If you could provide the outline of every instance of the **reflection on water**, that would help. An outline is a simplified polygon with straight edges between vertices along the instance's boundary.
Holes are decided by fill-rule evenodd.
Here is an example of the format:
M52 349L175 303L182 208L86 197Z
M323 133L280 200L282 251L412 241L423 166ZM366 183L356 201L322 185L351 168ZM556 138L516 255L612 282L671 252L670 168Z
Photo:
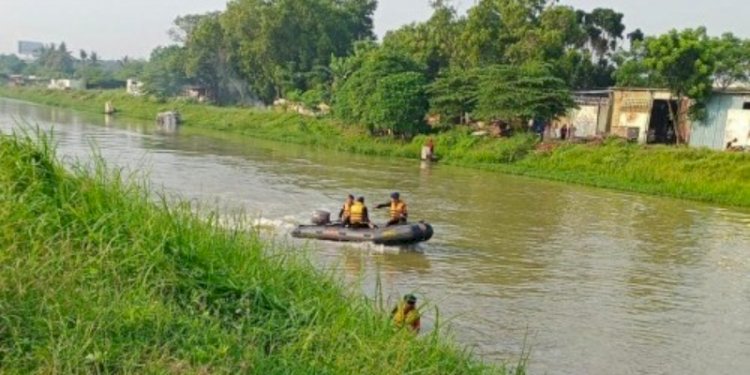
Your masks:
M413 290L450 321L458 339L488 360L517 359L526 335L532 351L531 372L563 374L600 373L740 374L750 370L750 213L695 203L634 195L404 160L362 157L258 141L241 141L225 135L202 135L186 127L175 135L158 131L149 123L137 123L0 100L0 127L5 133L14 126L14 118L46 127L53 123L63 156L86 158L93 142L111 164L146 172L156 187L220 208L245 210L252 215L274 220L305 222L313 209L337 210L346 194L365 195L371 206L388 199L390 192L398 189L408 201L413 219L426 219L434 225L437 234L430 243L406 250L309 242L321 266L337 266L348 283L361 282L366 293L373 295L378 277L390 302ZM388 213L374 210L372 216L383 222ZM435 311L429 308L425 321L428 330Z

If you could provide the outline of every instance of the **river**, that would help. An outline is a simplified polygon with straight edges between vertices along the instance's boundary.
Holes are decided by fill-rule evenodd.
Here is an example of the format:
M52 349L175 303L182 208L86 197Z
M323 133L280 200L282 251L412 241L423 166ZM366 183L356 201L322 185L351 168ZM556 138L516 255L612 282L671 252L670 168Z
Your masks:
M60 154L68 160L89 158L93 144L109 164L147 175L154 187L227 211L239 210L277 225L282 240L304 246L320 267L335 266L347 283L361 281L363 291L372 297L378 276L384 295L392 301L407 292L415 291L422 302L439 307L441 320L449 323L457 340L487 361L517 360L523 348L531 351L530 374L750 374L750 212L684 201L624 193L440 165L425 166L414 160L373 158L254 140L240 140L230 135L197 133L186 127L177 134L160 133L149 123L112 119L0 98L0 130L5 134L25 123L53 129ZM370 205L388 200L389 192L399 190L408 203L412 219L423 219L435 225L436 236L413 250L294 241L283 237L291 224L306 222L312 210L322 208L337 212L345 194L365 195ZM426 309L426 329L432 329L435 309ZM373 212L372 216L384 221L386 212Z

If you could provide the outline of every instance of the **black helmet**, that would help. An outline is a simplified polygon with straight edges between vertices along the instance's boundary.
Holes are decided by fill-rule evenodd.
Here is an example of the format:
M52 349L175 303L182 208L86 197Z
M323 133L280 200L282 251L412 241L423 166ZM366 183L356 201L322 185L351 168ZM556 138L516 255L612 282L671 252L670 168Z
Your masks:
M391 194L391 198L394 199L398 199L400 198L400 194L398 192L394 192Z
M404 296L404 301L405 301L409 304L415 304L417 300L417 297L413 294L408 294Z

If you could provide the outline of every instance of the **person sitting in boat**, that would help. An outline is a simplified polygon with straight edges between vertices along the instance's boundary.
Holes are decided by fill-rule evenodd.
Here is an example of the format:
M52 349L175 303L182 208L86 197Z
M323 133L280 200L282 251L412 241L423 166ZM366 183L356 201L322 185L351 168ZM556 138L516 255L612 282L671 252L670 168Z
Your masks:
M351 194L349 194L339 213L339 221L343 223L347 222L349 218L351 210L351 206L354 204L355 200L354 196Z
M380 204L376 206L379 209L387 207L390 207L390 219L387 223L387 226L390 226L402 224L406 224L408 215L407 206L405 202L400 199L400 195L397 191L391 194L391 199L390 203Z
M365 204L365 197L360 197L351 205L350 210L349 220L344 222L345 226L357 228L374 228L375 226L370 222L367 208Z
M407 294L404 298L391 312L394 325L399 328L407 327L417 334L420 331L421 327L421 316L416 306L417 298L412 294Z

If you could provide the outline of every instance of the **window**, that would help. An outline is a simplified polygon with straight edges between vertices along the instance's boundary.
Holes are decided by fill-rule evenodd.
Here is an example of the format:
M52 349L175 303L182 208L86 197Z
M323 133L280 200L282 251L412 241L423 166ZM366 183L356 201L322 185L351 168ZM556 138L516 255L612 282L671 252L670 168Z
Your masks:
M745 102L743 105L743 110L750 110L750 102Z

